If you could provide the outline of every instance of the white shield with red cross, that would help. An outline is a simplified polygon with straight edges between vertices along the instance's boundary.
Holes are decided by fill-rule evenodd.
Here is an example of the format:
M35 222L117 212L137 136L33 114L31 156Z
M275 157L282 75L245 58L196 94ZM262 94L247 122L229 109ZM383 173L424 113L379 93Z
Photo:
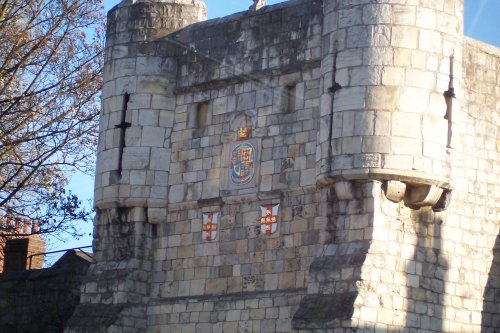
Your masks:
M203 213L202 235L203 239L206 241L215 241L217 238L217 233L218 223L219 213L209 212L207 213Z
M271 205L261 206L261 214L260 227L261 233L269 236L270 235L276 232L278 226L278 222L279 204Z

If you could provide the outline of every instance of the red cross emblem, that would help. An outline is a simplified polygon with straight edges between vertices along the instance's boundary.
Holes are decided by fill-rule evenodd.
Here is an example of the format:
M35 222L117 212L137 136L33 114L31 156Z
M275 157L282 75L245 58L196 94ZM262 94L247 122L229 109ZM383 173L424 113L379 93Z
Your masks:
M270 235L276 231L277 229L279 204L278 204L273 206L274 205L261 206L261 221L260 219L261 233L266 235Z
M203 214L203 226L202 224L203 238L207 241L212 241L216 239L217 237L217 225L218 213L214 213L210 212L209 213Z

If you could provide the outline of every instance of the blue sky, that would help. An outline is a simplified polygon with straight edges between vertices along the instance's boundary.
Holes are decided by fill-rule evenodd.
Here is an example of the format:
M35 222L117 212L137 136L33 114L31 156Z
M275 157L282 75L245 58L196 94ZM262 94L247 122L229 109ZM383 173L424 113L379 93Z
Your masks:
M465 0L465 26L464 31L466 35L494 45L500 48L500 21L498 17L500 13L500 0ZM208 10L209 18L214 18L231 14L237 12L245 10L252 4L252 0L205 0ZM120 0L103 0L104 6L107 11L120 2ZM270 5L282 2L285 0L267 0L265 5Z
M469 36L491 44L500 47L500 20L497 18L500 13L500 0L465 0L465 21L464 33ZM208 7L209 18L214 18L245 10L252 4L252 0L205 0ZM82 198L91 198L93 194L93 179L88 176L76 175L70 184L71 189ZM57 242L51 246L61 249L89 245L93 242L90 235L93 225L89 224L82 226L82 230L87 234L79 240L72 240L68 242ZM120 0L103 0L106 12L121 1ZM283 0L269 0L265 3L269 5L283 2Z

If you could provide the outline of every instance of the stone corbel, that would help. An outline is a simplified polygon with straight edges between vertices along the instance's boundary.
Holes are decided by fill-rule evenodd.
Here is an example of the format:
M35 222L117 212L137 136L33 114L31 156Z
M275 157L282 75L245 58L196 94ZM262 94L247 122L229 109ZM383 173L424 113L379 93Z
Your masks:
M443 189L438 187L434 185L417 185L409 187L408 200L408 204L411 206L421 207L426 206L434 206L439 200L443 192Z
M391 201L395 202L399 202L403 200L405 195L406 189L406 185L404 182L393 180L387 180L385 186L385 194L387 198Z
M436 212L438 212L446 210L448 208L451 201L452 191L448 189L444 189L442 194L440 198L436 204L434 205L433 206L433 210Z
M385 182L384 190L386 198L391 201L398 202L404 200L407 205L416 208L427 206L432 206L434 211L442 211L447 209L451 199L451 190L442 188L435 185L423 184L408 184L404 182L393 180L389 180Z

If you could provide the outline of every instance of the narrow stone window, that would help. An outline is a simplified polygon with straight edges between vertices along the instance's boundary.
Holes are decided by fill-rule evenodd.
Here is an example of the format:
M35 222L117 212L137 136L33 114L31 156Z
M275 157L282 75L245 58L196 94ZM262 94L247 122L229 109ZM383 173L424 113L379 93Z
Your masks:
M158 228L157 224L151 224L151 234L152 238L156 238L158 234Z
M283 94L283 102L282 107L283 105L283 111L286 113L292 113L296 111L296 86L294 83L293 85L289 85L285 87Z
M206 126L207 127L209 114L208 115L209 107L209 103L210 102L206 101L205 102L201 102L197 104L196 117L196 127L198 128L202 128Z
M119 151L118 163L117 170L113 170L110 174L109 180L110 184L115 184L121 179L122 175L122 170L123 154L125 146L125 142L126 132L127 128L131 127L131 123L126 121L128 110L128 104L130 100L130 93L125 93L123 99L123 104L122 109L120 115L120 123L114 127L119 130L119 143L118 147Z

